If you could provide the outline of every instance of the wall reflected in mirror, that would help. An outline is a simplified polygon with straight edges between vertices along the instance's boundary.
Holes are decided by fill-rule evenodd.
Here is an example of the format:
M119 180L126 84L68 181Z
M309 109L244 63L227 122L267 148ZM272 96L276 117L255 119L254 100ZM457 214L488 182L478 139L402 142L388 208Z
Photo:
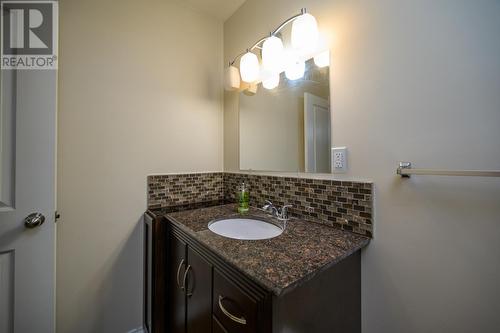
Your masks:
M330 103L329 70L328 66L320 68L311 59L306 62L304 77L296 80L287 80L285 73L281 73L279 86L270 90L263 88L260 83L256 89L245 90L239 94L240 158L240 170L246 170L327 173L331 173L331 126Z

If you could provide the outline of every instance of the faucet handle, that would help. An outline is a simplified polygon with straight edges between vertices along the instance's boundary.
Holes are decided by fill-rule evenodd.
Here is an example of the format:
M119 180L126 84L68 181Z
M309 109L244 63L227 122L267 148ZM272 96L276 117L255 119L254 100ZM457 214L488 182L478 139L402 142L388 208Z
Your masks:
M289 204L286 204L282 206L280 214L282 219L286 219L285 220L289 218L288 215L288 208L292 208L293 206Z
M269 207L273 207L274 206L271 201L267 200L265 200L264 206L262 208L265 210L269 208Z

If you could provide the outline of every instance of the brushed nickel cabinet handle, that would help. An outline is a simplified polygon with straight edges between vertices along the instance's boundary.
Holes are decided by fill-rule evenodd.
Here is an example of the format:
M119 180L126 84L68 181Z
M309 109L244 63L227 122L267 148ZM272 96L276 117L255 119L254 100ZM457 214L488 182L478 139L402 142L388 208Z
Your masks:
M230 319L240 324L245 325L248 323L244 317L240 317L242 318L233 315L223 307L222 302L222 301L224 298L223 296L219 295L218 299L218 303L219 307L224 314Z
M183 259L182 259L178 267L177 272L176 278L177 286L182 290L184 290L184 286L182 286L180 285L179 276L181 267L184 265L185 260Z
M190 297L191 295L192 297L192 292L190 292L188 291L187 280L189 270L193 267L189 265L188 265L184 274L183 281L183 288L185 288L186 292L186 296Z

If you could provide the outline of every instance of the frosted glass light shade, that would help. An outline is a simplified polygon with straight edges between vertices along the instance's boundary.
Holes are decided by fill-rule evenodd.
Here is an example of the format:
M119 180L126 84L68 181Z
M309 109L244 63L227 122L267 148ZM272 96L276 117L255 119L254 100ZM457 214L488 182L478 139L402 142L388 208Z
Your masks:
M296 58L288 60L287 67L286 66L285 73L286 77L290 80L296 80L302 78L304 74L305 70L305 62Z
M259 62L257 57L254 53L248 52L241 57L240 64L240 69L241 79L246 82L250 83L256 81L259 77Z
M319 67L325 67L330 65L330 54L329 49L318 54L314 57L314 63Z
M275 73L270 76L262 81L262 84L264 88L268 89L272 89L276 88L279 84L279 80L280 76L279 73Z
M258 89L258 84L256 83L252 83L248 85L247 89L244 90L243 93L248 96L252 96L256 94Z
M277 73L281 72L283 66L283 62L284 48L281 39L275 36L271 36L265 40L263 44L262 51L262 58L263 66L269 70Z
M232 91L236 90L240 88L240 75L238 70L239 69L232 65L225 69L224 78L224 86L226 91Z
M287 49L285 59L286 57L285 68L284 68L287 79L292 80L296 80L304 76L305 68L305 62L298 52L292 49Z
M305 13L294 20L292 26L291 39L292 47L305 53L313 51L316 48L318 40L318 28L316 19L311 14Z

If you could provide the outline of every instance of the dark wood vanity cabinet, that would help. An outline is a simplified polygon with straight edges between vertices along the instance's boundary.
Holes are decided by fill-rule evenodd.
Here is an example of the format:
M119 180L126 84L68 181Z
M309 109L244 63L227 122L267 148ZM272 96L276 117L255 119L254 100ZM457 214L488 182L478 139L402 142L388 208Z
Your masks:
M228 267L217 259L211 252L186 235L179 229L172 227L167 232L168 247L167 266L167 332L178 333L221 332L229 333L233 332L244 333L270 332L270 320L263 311L267 301L270 305L270 295L262 289L259 295L252 291L243 289L239 284L249 284L236 272L227 272Z
M357 333L361 332L361 286L360 255L359 251L281 296L277 296L253 281L176 225L162 218L148 219L146 224L145 243L145 325L149 332L194 333L217 333L330 332ZM163 251L160 256L156 251Z
M255 299L248 295L231 281L226 278L223 274L216 270L214 273L213 284L213 293L212 306L216 324L225 332L235 332L248 333L259 332L259 300ZM261 316L263 320L265 316Z
M211 280L213 268L211 264L204 259L188 246L188 266L190 269L187 276L185 289L188 298L187 305L187 332L201 332L206 331L206 328L211 326L212 316L212 306L211 302L212 286L212 282Z
M186 317L186 294L181 275L186 270L187 264L187 244L180 240L174 239L169 242L167 262L167 299L166 297L167 305L167 323L168 331L174 333L185 333Z
M167 300L165 296L167 290L166 281L166 277L168 270L166 265L167 261L167 244L165 241L165 236L167 232L167 224L162 222L162 218L158 218L151 214L147 213L144 216L144 285L143 326L148 333L158 333L167 332L166 326Z
M169 332L177 333L192 332L205 332L206 328L211 326L211 320L212 274L213 268L211 264L203 258L183 241L174 236L170 238L169 246L167 288L167 300L168 324Z

